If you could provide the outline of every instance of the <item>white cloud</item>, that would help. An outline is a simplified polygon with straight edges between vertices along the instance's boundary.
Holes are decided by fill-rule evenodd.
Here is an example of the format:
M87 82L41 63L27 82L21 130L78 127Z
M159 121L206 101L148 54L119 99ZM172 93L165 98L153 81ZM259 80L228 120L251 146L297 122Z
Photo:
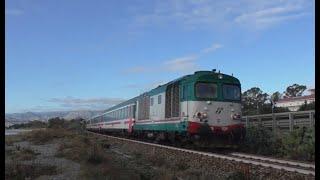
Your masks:
M299 18L309 14L314 6L314 0L268 0L264 1L258 0L245 0L233 1L227 0L221 1L203 0L199 1L191 0L170 0L166 1L162 0L158 0L149 8L150 10L146 12L137 10L135 16L136 23L145 26L152 25L175 24L179 24L189 28L210 28L237 27L244 26L251 27L253 24L255 29L262 29L282 22Z
M130 69L125 70L125 73L137 73L137 74L149 72L155 73L156 72L176 72L187 73L192 72L199 68L196 62L201 55L201 53L209 53L217 50L223 47L223 45L218 43L214 43L210 46L211 47L205 48L195 55L190 55L176 58L165 61L164 62L163 64L156 66L156 65L151 67L141 66L129 68ZM128 84L128 87L135 87L137 86L132 84L129 86Z
M234 21L239 24L253 26L258 29L264 28L273 25L286 21L294 19L300 18L309 14L310 14L310 12L306 12L305 8L305 4L303 4L299 1L295 3L295 1L290 1L292 2L288 2L281 4L276 5L278 6L267 7L244 13L243 13L235 18Z
M19 9L6 9L5 11L5 15L8 15L17 16L21 15L25 12Z
M194 71L197 67L195 60L198 58L195 56L185 56L187 57L182 57L170 60L165 62L164 65L163 69L164 71L175 72L187 72Z
M53 103L54 103L61 107L67 108L78 109L105 109L109 107L113 106L122 102L126 100L125 99L119 98L95 98L83 99L70 97L67 97L63 98L52 98L47 101Z
M222 48L223 46L223 45L215 43L213 44L209 47L202 50L203 53L207 53L215 51L218 49Z

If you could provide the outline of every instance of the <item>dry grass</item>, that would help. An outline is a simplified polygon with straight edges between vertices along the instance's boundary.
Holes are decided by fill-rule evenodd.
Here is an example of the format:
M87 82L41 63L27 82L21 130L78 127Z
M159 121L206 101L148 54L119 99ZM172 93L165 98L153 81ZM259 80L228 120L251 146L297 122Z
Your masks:
M57 152L56 156L61 157L63 157L74 161L81 162L85 161L89 163L98 164L105 160L106 158L105 153L106 155L106 149L108 149L110 145L104 140L105 141L95 141L94 139L84 135L78 135L76 136L70 136L63 141L60 145Z
M11 136L5 136L5 145L10 146L12 146L14 143L19 142L23 140L23 137L20 135L15 135Z
M16 145L14 149L10 149L5 151L6 158L7 157L13 159L16 161L23 161L32 160L36 158L36 156L40 153L37 153L31 149L29 148L22 148L18 145Z
M53 175L57 174L57 171L55 166L44 166L39 164L33 163L29 165L23 164L17 163L19 162L13 162L15 163L6 164L5 169L5 179L24 179L29 178L33 179L42 175Z
M42 129L40 130L34 130L30 132L24 134L24 140L29 141L33 143L38 145L41 144L45 144L51 141L56 138L64 138L68 137L75 136L75 134L69 131L67 131L63 129Z
M29 148L20 148L20 146L15 146L16 148L16 150L12 152L15 153L11 155L17 160L18 160L22 161L35 159L35 157L40 153L37 153L31 149Z

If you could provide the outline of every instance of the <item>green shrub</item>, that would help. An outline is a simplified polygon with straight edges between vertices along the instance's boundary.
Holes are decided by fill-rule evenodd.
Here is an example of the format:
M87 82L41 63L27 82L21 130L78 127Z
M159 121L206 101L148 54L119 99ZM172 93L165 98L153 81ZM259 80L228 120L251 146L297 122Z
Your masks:
M283 138L282 143L282 147L280 150L281 155L293 159L307 161L314 161L315 155L315 132L314 128L310 129L304 128L300 128L291 132Z
M268 155L276 153L277 149L274 147L276 143L276 139L273 134L271 130L268 129L261 126L251 126L246 129L246 136L242 145L241 148L243 150L250 153L255 153L264 155Z
M20 129L35 128L45 128L47 127L47 123L43 122L44 121L35 120L33 121L31 121L27 123L17 124L13 124L15 125L10 126L10 129L18 129L22 128Z
M49 119L48 122L48 128L63 128L65 124L65 120L62 118L57 117L55 118Z
M311 102L313 103L305 103L299 107L298 111L304 111L311 110L315 110L315 102Z
M246 136L244 142L239 149L247 153L251 153L263 155L269 155L305 161L314 161L315 155L315 135L314 128L311 129L303 128L296 129L291 132L287 134L279 132L275 133L268 129L261 126L253 127L253 126L247 128L246 132Z
M98 164L102 163L105 159L104 153L103 149L98 145L94 144L93 145L88 151L87 162L94 164Z

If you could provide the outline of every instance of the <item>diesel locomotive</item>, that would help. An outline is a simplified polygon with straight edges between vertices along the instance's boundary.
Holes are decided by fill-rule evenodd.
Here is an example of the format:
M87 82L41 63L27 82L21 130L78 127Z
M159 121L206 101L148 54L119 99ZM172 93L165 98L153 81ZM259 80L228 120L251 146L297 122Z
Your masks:
M233 142L238 142L245 136L245 130L244 126L241 122L241 85L239 80L235 77L212 70L213 71L198 71L193 74L187 75L159 86L151 90L129 100L108 109L102 114L87 120L86 124L86 128L91 131L96 131L114 133L121 133L130 136L141 136L146 138L178 140L191 140L204 138L210 141L219 137L227 139Z

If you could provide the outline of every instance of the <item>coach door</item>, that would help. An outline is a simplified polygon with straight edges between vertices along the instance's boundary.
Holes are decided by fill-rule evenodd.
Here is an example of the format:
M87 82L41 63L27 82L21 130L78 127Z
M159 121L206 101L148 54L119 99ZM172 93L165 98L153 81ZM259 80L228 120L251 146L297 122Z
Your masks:
M150 103L150 96L149 96L145 94L144 94L140 96L138 100L138 120L142 120L149 119Z
M180 111L179 90L179 85L178 83L174 83L167 86L166 92L165 105L166 105L165 112L165 118L168 118L179 117Z

